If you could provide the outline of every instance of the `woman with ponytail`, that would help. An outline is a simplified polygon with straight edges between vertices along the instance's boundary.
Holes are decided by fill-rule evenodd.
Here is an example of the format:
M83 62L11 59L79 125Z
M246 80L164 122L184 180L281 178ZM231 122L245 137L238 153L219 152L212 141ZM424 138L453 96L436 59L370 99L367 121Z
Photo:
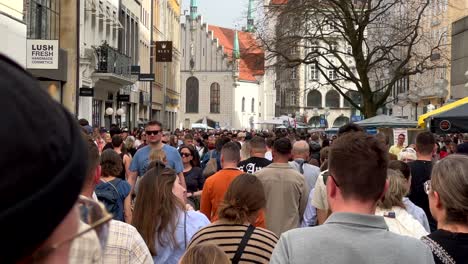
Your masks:
M257 177L251 174L241 174L232 181L218 210L219 220L198 231L192 238L188 248L207 242L219 246L228 256L233 264L239 263L242 258L242 263L269 263L270 258L278 239L274 233L268 230L259 227L255 228L253 225L261 209L264 209L266 202L265 193L262 184Z

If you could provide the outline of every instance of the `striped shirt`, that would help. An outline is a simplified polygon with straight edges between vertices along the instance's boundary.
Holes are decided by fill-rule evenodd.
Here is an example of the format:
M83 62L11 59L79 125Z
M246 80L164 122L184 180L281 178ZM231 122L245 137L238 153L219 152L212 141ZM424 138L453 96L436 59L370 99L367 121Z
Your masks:
M198 231L193 237L189 245L189 248L202 243L211 243L220 247L228 256L232 260L249 225L231 224L227 224L220 221L212 224ZM277 236L272 232L262 228L257 227L250 238L240 259L240 263L269 263L273 250L278 240Z

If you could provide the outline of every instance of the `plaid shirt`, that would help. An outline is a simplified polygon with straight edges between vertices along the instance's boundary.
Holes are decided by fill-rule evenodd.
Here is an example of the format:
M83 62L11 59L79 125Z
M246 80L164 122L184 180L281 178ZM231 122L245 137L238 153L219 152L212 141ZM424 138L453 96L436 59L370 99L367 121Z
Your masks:
M101 248L99 240L95 232L91 231L80 236L73 240L70 250L69 257L69 264L92 264L101 262ZM79 228L79 232L83 231L89 227L88 225L80 221Z
M134 264L132 263L154 264L153 259L145 242L136 229L130 225L119 221L111 220L109 228L109 235L107 243L103 253L102 262L104 264Z

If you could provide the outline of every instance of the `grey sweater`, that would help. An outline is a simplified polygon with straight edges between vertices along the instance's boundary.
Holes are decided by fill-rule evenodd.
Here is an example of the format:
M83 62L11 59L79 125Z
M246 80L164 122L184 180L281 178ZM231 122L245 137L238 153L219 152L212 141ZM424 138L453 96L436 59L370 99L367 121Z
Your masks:
M383 217L379 216L347 213L333 213L323 226L294 229L282 234L281 238L274 250L270 263L277 264L293 263L298 264L314 263L339 264L390 264L413 263L421 264L434 263L432 252L420 241L413 238L398 235L389 231Z

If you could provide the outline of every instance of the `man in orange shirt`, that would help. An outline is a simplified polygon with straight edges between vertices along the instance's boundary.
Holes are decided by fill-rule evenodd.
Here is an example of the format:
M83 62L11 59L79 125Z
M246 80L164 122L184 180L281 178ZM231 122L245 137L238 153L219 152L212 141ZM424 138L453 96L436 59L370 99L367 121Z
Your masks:
M201 202L200 211L207 216L207 217L212 223L218 219L218 208L220 204L224 199L224 196L230 184L234 178L244 173L238 169L237 165L240 160L240 150L238 146L235 142L229 142L224 145L221 151L221 163L222 169L213 175L206 179L201 197ZM254 226L265 227L264 213L261 211Z

